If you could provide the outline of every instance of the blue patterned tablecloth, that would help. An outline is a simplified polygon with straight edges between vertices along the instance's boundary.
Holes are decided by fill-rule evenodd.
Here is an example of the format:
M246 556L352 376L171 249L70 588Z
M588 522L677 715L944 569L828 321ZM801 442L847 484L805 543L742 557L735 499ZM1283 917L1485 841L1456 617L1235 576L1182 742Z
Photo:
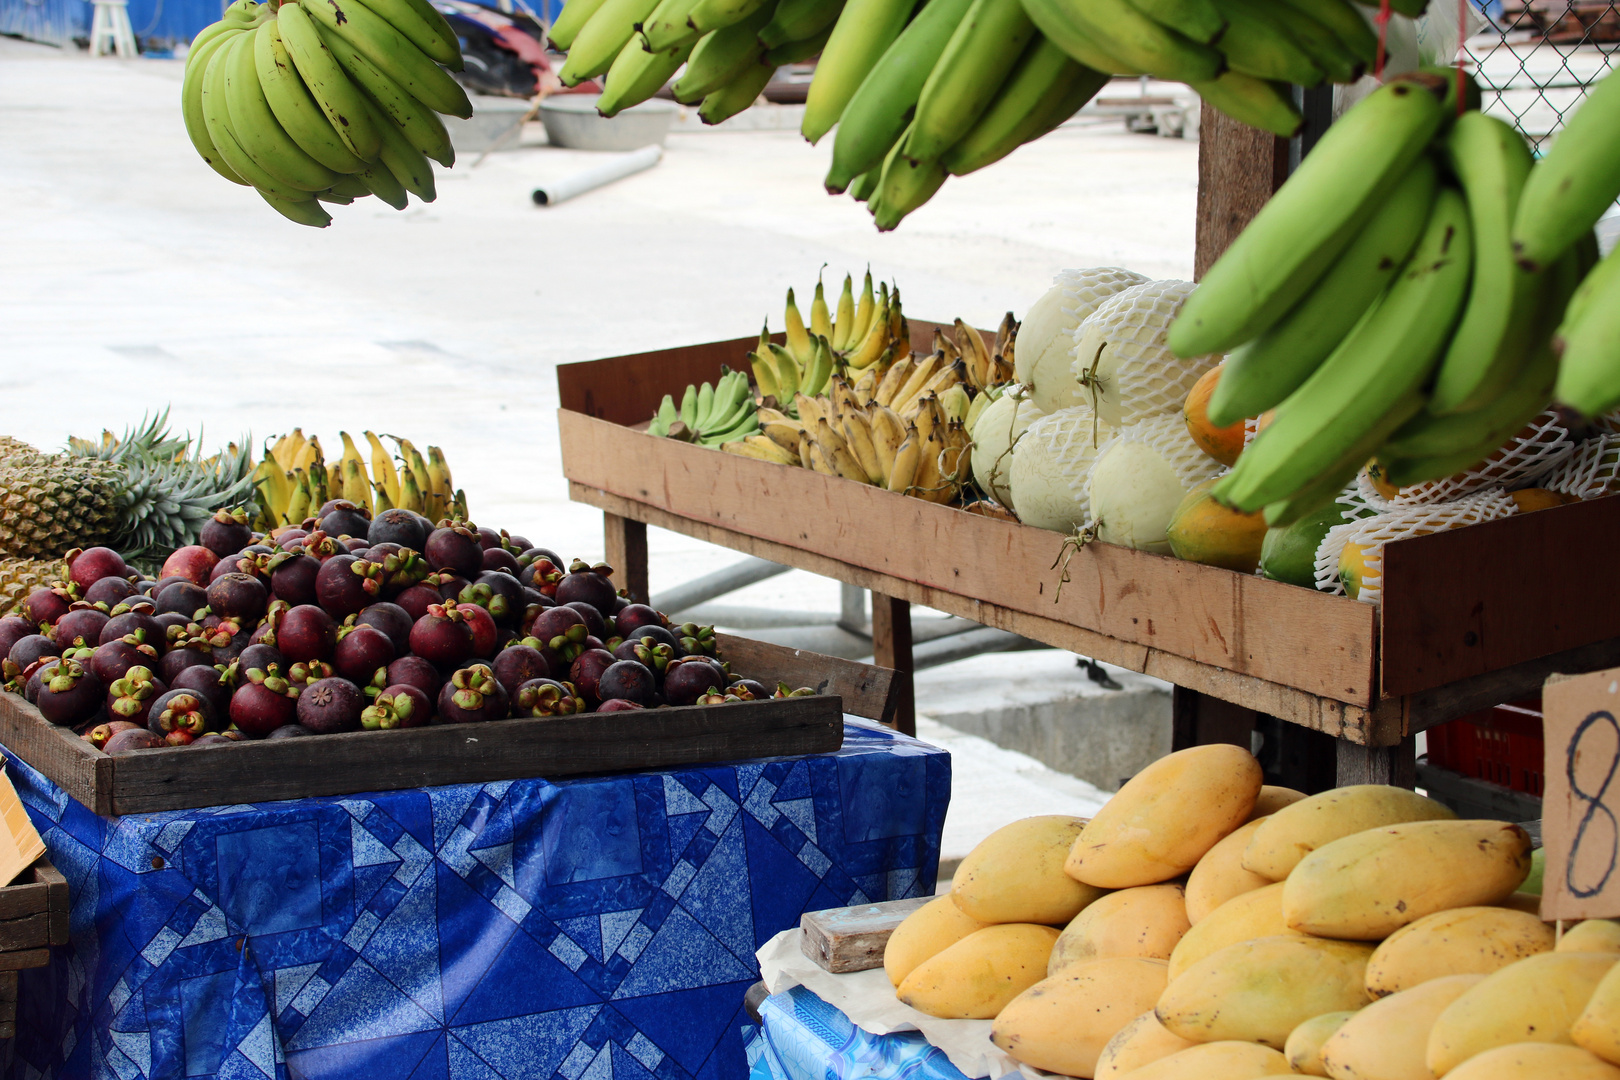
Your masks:
M72 939L45 968L21 974L17 1038L3 1075L18 1080L203 1077L371 1080L741 1080L745 1076L743 992L759 976L753 952L806 911L932 893L950 782L949 754L866 722L848 720L843 750L832 754L553 782L540 779L101 818L9 754L9 772L72 893Z
M746 1051L751 1080L969 1080L940 1049L930 1044L921 1033L913 1031L876 1035L858 1028L844 1013L803 986L794 986L765 1000L759 1010L763 1024L748 1033Z

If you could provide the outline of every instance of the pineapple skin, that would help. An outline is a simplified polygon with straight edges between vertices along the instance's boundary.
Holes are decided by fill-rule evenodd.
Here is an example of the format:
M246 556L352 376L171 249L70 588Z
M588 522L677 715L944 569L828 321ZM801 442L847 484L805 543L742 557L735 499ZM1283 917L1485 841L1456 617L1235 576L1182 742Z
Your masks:
M66 565L57 559L40 559L0 558L0 617L15 613L20 614L20 606L30 593L64 577L66 573Z
M118 524L118 478L123 470L114 464L63 455L38 455L0 467L0 557L16 559L57 558L72 547L88 547L109 543Z

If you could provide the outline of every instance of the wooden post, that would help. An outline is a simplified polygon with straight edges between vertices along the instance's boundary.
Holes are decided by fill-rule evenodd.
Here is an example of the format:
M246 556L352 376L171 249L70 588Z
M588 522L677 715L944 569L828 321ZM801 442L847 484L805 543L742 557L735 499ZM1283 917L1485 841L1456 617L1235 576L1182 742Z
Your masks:
M1180 686L1174 686L1172 698L1172 750L1178 750L1199 745L1226 743L1250 749L1258 715L1254 711Z
M1415 738L1409 735L1399 745L1387 747L1368 747L1340 739L1337 744L1337 785L1341 787L1362 784L1382 784L1410 788L1415 787Z
M914 669L909 602L871 592L874 662L879 666L894 669L897 673L893 725L906 735L916 735Z
M604 540L605 562L615 570L614 581L617 587L627 590L633 602L645 603L649 600L647 527L645 523L604 512Z
M1195 277L1199 279L1286 179L1289 161L1289 142L1234 120L1206 104L1202 106L1199 136L1198 186L1196 220Z

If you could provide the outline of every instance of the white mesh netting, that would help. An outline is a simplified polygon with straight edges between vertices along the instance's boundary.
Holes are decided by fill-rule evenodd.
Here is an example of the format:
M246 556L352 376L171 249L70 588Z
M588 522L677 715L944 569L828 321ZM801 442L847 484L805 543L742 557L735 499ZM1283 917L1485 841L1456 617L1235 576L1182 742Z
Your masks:
M1090 402L1071 372L1075 328L1103 302L1120 291L1149 280L1140 275L1116 266L1064 271L1056 277L1054 287L1031 307L1019 334L1019 349L1014 358L1019 379L1029 385L1032 397L1046 413Z
M1257 435L1259 430L1260 416L1249 417L1244 420L1244 448L1246 449L1253 441Z
M1594 498L1620 491L1620 434L1605 433L1581 443L1544 479L1541 486L1560 493L1584 499Z
M1099 420L1089 406L1078 406L1041 417L1026 429L1011 460L1010 477L1012 504L1021 521L1037 527L1069 532L1089 522L1089 484L1091 469L1101 449L1112 437L1114 429Z
M1611 434L1620 434L1620 410L1614 410L1597 416L1592 422L1592 426L1601 432Z
M1033 422L1046 414L1026 397L1022 387L1014 383L1005 393L985 408L976 420L971 433L970 469L981 490L1006 506L1010 507L1010 468L1022 435Z
M1054 284L1063 288L1066 302L1064 310L1076 323L1083 322L1107 299L1124 290L1152 280L1145 275L1117 267L1100 267L1077 270L1064 270L1054 280Z
M1451 502L1400 506L1331 528L1316 551L1316 582L1319 590L1345 595L1340 577L1340 566L1345 546L1352 543L1363 547L1364 570L1357 599L1372 604L1380 604L1382 593L1382 550L1388 542L1454 529L1511 516L1518 510L1512 499L1498 488L1476 492Z
M1075 331L1074 356L1070 370L1078 383L1094 376L1095 385L1082 391L1095 400L1099 416L1119 427L1181 409L1194 382L1222 359L1218 354L1181 360L1166 345L1167 330L1195 285L1190 282L1167 280L1134 285L1106 299Z
M1568 429L1560 424L1557 414L1550 410L1539 415L1501 448L1476 466L1448 477L1403 488L1392 498L1381 494L1365 470L1358 476L1357 482L1368 503L1380 508L1399 507L1447 502L1489 487L1518 488L1551 472L1573 453L1576 446Z

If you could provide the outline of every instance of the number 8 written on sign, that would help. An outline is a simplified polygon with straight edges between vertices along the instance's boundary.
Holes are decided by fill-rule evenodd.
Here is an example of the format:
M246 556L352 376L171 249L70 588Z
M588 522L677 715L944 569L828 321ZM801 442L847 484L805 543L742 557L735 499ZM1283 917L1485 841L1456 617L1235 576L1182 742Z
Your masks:
M1608 886L1620 854L1620 822L1605 801L1620 765L1620 724L1610 712L1602 710L1590 713L1577 727L1567 746L1565 772L1572 796L1586 805L1576 827L1565 868L1565 886L1572 896L1585 899L1598 895ZM1580 774L1590 780L1601 775L1601 780L1592 791L1584 786ZM1587 856L1583 868L1583 850Z

